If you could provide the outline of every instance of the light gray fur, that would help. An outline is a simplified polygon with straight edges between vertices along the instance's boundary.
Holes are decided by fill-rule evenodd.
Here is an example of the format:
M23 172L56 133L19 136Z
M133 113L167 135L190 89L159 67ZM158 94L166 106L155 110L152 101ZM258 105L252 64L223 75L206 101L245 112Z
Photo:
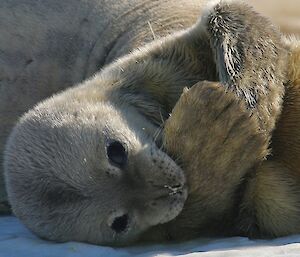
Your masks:
M8 195L14 212L29 228L42 237L58 241L76 240L102 244L127 244L151 227L171 220L180 214L187 196L186 183L183 172L172 159L159 149L159 137L156 133L178 100L184 87L190 87L201 80L220 81L248 104L248 95L238 93L257 85L264 87L267 79L268 90L254 90L256 105L249 107L249 115L254 115L261 123L261 130L272 131L279 111L283 92L282 70L277 72L274 62L275 77L266 77L265 55L256 67L261 76L251 76L251 84L223 79L231 75L224 63L227 57L234 58L245 51L239 49L231 55L224 51L223 58L218 58L219 50L224 44L224 36L229 36L225 22L233 17L246 18L246 29L255 13L244 4L228 4L222 1L209 15L200 21L196 21L201 12L200 1L131 1L116 5L111 1L74 1L70 3L57 1L53 6L37 1L20 2L6 11L9 26L27 26L34 23L22 18L25 10L32 13L25 17L36 17L35 27L28 36L25 32L22 45L13 47L15 51L10 51L9 42L4 43L3 59L6 68L4 83L1 87L11 105L6 104L4 110L5 116L13 110L11 123L7 122L4 128L10 129L17 116L43 98L86 79L101 67L125 53L129 54L106 66L102 70L83 82L79 86L68 89L40 103L23 116L13 130L7 144L4 163ZM128 164L125 169L115 167L108 162L105 150L109 140L120 140L128 149ZM267 32L268 46L275 61L282 51L281 46L271 42L281 39L276 30L265 30L261 32ZM111 229L111 220L125 213L129 214L129 225L125 232L115 234ZM214 28L210 22L222 7L228 12ZM7 30L7 26L0 29L10 34L6 37L16 39L23 30ZM153 30L157 38L176 30L181 30L138 48L143 44L153 40ZM14 71L19 75L11 75L14 81L10 81L6 75ZM219 29L221 36L209 32ZM257 41L258 34L254 34L251 43ZM253 62L250 54L246 60L247 64ZM0 3L5 6L12 2L8 0ZM18 7L22 10L18 21ZM229 46L231 51L236 48L234 44ZM24 47L26 40L29 51ZM250 50L258 49L256 44ZM259 23L268 21L262 18ZM33 43L41 46L32 47ZM240 72L240 79L245 73ZM35 91L42 92L36 96Z
M121 1L89 0L57 0L47 1L25 0L0 0L0 7L0 125L0 203L6 200L2 175L2 165L4 145L10 132L18 117L41 100L57 92L80 82L92 75L106 64L126 53L153 40L153 34L149 26L150 25L157 38L167 35L174 31L191 25L198 17L201 1L185 1L184 3L180 0L165 1L139 0Z

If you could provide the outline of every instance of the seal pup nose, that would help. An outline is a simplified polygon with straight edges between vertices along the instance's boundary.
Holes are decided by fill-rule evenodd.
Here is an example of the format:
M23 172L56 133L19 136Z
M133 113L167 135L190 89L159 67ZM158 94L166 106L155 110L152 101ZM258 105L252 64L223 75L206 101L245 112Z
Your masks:
M120 233L125 231L127 229L129 221L129 217L128 214L124 214L124 215L119 216L114 219L110 226L112 230L116 232L116 233Z

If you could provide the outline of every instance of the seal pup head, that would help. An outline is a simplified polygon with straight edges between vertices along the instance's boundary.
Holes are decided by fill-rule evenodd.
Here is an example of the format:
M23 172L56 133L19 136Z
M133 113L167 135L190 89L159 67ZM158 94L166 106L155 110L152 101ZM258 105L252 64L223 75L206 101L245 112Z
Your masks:
M254 95L260 92L260 96L264 96L264 91L257 92L252 88L252 84L242 83L244 91L239 92L236 87L230 88L232 78L237 76L219 76L236 67L243 71L244 62L238 62L237 66L216 66L223 48L214 46L222 41L214 39L200 21L188 29L157 40L143 48L137 50L106 67L92 79L79 86L54 97L40 104L22 118L9 139L6 152L5 165L6 182L9 198L15 213L36 233L50 239L63 241L70 240L84 241L101 244L126 244L137 238L139 234L155 225L172 220L180 213L186 198L185 180L181 169L164 153L157 148L153 141L155 131L162 122L161 117L166 118L178 100L184 87L189 87L202 80L216 81L231 78L227 86L238 96L251 103ZM232 60L231 51L225 51L226 60ZM225 46L225 50L232 49Z
M140 49L136 50L106 67L92 78L81 85L73 88L42 102L22 117L11 134L6 146L4 166L7 192L14 213L34 232L42 237L57 241L82 241L99 244L122 245L128 244L136 239L145 231L153 226L170 221L180 213L187 197L184 174L180 167L155 144L156 132L173 108L184 88L204 79L213 80L216 76L215 65L212 52L208 51L209 41L197 28L192 27L157 40Z
M82 88L80 87L65 92L43 102L23 116L13 131L7 144L5 165L7 190L14 213L34 232L44 238L57 241L81 241L98 244L120 245L127 244L136 239L140 234L151 226L169 221L179 214L182 209L187 196L183 171L154 143L153 136L156 128L133 108L123 103L117 109L108 101L101 101L101 96L92 95L83 97Z

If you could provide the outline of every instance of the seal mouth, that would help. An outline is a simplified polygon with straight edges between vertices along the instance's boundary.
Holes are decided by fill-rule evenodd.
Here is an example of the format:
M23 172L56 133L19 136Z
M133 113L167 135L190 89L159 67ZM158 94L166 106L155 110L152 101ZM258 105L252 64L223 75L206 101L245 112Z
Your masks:
M157 200L155 199L160 199L167 198L171 196L180 195L187 191L187 185L184 183L177 183L179 184L171 185L166 184L160 185L152 185L153 189L154 187L157 193L158 191L158 196L153 199Z
M164 216L162 218L159 222L159 224L162 224L170 221L177 217L181 212L183 209L188 195L188 191L187 186L177 184L179 185L173 186L166 185L163 187L167 190L167 194L161 196L154 200L163 202L170 207L167 214Z
M160 196L156 197L155 200L171 197L170 196L182 195L187 189L187 186L184 184L177 184L173 186L167 185L159 186L155 186L160 192Z
M180 184L178 184L173 186L165 185L164 184L164 188L165 188L170 191L169 193L170 197L172 195L178 194L182 194L183 193L184 185Z

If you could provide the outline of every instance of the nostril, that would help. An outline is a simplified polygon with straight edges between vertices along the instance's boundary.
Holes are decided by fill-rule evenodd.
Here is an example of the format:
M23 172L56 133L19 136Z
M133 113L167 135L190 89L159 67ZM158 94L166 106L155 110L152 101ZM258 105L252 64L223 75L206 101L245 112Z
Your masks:
M170 186L174 189L182 188L182 185L181 184L177 184L173 186Z
M111 225L112 231L113 229L116 233L120 233L123 232L127 229L128 225L128 222L129 218L127 214L117 217L114 219L112 224Z

